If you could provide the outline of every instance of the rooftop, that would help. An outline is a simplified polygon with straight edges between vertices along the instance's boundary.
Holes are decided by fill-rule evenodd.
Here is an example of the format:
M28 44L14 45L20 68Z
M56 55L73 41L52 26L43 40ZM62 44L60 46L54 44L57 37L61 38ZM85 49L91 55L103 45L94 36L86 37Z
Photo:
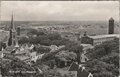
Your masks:
M114 21L114 19L112 17L108 20L110 21Z
M27 56L15 56L18 58L23 61L28 60L31 58Z
M5 50L8 51L14 51L12 50L16 48L13 46L8 46L8 48L7 46Z
M78 73L78 77L82 77L80 76L84 77L88 77L90 73L86 70L84 66L77 64L73 62L70 66L69 70L67 71L77 71Z
M83 46L83 50L85 50L95 48L90 44L80 44Z
M119 38L120 37L119 34L110 34L106 35L101 35L91 36L87 36L93 39L105 38L114 37Z
M78 71L79 66L77 66L79 65L73 62L70 66L68 71Z

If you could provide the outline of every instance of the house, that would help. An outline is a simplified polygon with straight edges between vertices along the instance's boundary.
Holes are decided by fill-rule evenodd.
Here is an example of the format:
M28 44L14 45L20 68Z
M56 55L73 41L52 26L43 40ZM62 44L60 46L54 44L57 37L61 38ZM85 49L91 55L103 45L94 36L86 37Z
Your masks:
M82 64L80 65L74 62L70 65L70 67L66 69L65 67L63 71L63 69L60 70L59 68L59 73L63 75L63 76L66 75L74 77L93 77L93 75L85 69L85 68Z
M71 74L72 73L75 77L93 77L93 75L89 72L87 71L83 65L80 65L74 62L70 65L68 72L69 70Z
M77 77L77 72L79 67L77 63L73 62L70 66L68 70L70 73L74 75L74 77Z
M93 75L85 69L85 67L81 65L79 65L79 68L77 72L77 76L80 77L93 77Z
M17 58L21 60L22 61L26 62L27 63L28 61L29 63L31 58L29 56L25 56L23 55L21 56L14 56Z
M56 49L58 50L56 50L46 53L42 56L42 60L45 59L50 59L48 58L52 57L59 52L65 49L65 48L64 44L63 46L60 46Z
M5 51L11 52L12 51L15 49L15 46L9 46L5 48Z
M6 51L2 50L4 51L0 51L0 58L8 60L9 58L9 60L14 59L14 55L12 54L11 53L11 52Z
M93 49L94 47L90 44L79 44L84 48L82 49L83 51L81 54L81 58L80 56L81 63L83 63L89 60L87 56L85 55L88 53L88 49Z

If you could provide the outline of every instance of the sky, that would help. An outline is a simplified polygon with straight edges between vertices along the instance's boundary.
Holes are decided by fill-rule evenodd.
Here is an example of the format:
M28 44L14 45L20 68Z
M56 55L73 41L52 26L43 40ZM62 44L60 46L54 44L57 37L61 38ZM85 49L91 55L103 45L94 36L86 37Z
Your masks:
M12 12L13 12L14 16L14 20L19 21L103 21L107 20L111 17L112 17L116 20L119 20L119 2L117 1L2 1L1 4L1 20L10 20Z

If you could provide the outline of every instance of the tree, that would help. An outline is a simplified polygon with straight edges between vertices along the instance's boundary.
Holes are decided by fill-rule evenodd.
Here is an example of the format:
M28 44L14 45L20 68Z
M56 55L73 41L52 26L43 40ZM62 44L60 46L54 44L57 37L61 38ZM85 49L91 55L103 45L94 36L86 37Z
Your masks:
M53 33L51 34L47 34L48 38L48 39L53 40L57 40L61 39L61 36L57 33Z
M39 71L34 69L36 68L32 66L31 66L20 60L16 58L13 59L13 60L5 62L3 61L1 61L1 68L0 69L2 70L1 73L3 76L11 76L12 75L14 77L22 77L20 76L25 77L36 77L37 74L35 73L29 74L25 74L21 72L24 71L24 72L27 71ZM9 72L12 71L14 72ZM15 72L16 72L16 73L15 74Z
M39 35L44 35L46 34L42 31L41 31L34 29L30 29L27 34L30 35L34 35L41 36Z
M29 41L29 39L25 37L21 37L18 41L20 45L21 44L28 43Z
M66 45L66 50L72 51L77 54L77 62L80 63L80 56L83 51L82 52L83 47L79 44L74 42L70 42L70 43Z
M119 41L120 40L116 39L112 41L105 42L102 44L97 46L92 50L87 51L89 52L88 55L91 59L90 61L86 63L86 66L89 71L96 77L114 77L119 75Z
M35 29L30 29L28 33L27 32L28 36L30 34L35 35L39 32Z
M77 56L76 53L67 51L63 51L61 52L56 55L55 56L55 61L56 59L57 66L64 67L66 66L66 62L68 66L69 65L74 61L76 61Z
M50 46L51 45L51 41L48 39L41 41L40 45L41 44L46 46Z

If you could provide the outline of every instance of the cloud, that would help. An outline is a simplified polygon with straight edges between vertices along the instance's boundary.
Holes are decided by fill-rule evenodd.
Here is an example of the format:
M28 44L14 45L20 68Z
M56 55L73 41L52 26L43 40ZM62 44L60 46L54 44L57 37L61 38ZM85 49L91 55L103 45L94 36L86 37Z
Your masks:
M72 20L108 20L108 18L112 17L116 20L120 19L119 18L119 2L117 1L2 1L1 12L1 19L4 20L10 20L10 18L12 11L13 11L15 15L15 19L17 20L36 21L40 21L57 20L55 21L62 20L64 21L69 20L67 21Z

